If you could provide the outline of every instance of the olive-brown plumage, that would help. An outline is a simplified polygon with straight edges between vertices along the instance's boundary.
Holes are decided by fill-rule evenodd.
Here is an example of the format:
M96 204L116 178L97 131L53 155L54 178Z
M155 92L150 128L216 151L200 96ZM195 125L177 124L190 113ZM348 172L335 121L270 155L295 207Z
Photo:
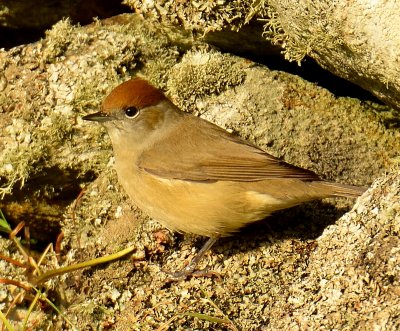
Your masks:
M117 173L120 182L132 200L149 215L170 229L212 237L226 236L236 231L246 224L259 220L275 211L293 206L311 200L335 196L357 196L364 192L363 188L323 181L313 172L286 163L272 156L255 146L198 117L182 112L168 100L162 92L141 79L134 79L121 84L110 93L104 101L100 112L85 117L85 119L103 122L111 138L115 155Z
M286 163L272 156L255 146L231 134L209 122L180 110L160 91L142 79L132 79L116 87L105 99L99 112L83 117L87 120L102 122L110 135L115 156L116 168L119 180L132 201L149 215L170 229L211 237L190 265L174 276L179 278L190 274L207 249L215 242L215 238L229 235L247 224L261 219L277 210L288 208L310 200L337 196L356 197L366 189L358 187L330 182L322 180L313 172Z

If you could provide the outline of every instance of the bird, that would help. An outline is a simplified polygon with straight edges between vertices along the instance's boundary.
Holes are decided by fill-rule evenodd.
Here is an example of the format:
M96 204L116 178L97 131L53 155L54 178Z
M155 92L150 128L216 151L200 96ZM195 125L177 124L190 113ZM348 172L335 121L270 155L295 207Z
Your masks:
M186 277L194 272L197 264L206 252L219 238L232 235L246 225L265 218L276 211L292 207L305 202L330 197L357 197L365 191L364 187L342 184L321 179L316 173L287 163L245 140L206 120L180 109L160 90L143 78L132 78L115 87L104 100L99 111L82 117L84 120L100 122L105 127L111 140L115 159L115 167L119 181L133 203L154 219L170 230L204 236L210 238L188 266L173 275L178 278Z

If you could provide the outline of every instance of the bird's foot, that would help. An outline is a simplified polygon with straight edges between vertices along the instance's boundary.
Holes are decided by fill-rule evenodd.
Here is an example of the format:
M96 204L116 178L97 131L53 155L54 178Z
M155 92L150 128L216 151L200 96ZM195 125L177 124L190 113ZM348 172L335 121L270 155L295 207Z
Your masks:
M169 280L176 281L183 280L190 276L193 277L211 277L217 275L215 272L210 271L206 268L201 270L195 270L198 264L203 257L206 252L210 249L212 245L216 242L217 238L210 238L204 245L201 249L188 265L181 270L177 272L171 272L162 270L170 276Z

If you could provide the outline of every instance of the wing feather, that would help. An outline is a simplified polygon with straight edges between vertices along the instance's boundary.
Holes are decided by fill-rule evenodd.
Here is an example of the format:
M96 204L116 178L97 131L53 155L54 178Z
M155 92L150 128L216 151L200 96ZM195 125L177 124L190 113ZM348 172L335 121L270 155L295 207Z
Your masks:
M307 181L320 180L315 173L289 164L274 157L255 146L231 134L211 123L193 116L186 116L185 120L169 130L164 139L154 144L144 152L138 159L139 168L154 175L166 178L193 181L258 181L275 178L295 178Z

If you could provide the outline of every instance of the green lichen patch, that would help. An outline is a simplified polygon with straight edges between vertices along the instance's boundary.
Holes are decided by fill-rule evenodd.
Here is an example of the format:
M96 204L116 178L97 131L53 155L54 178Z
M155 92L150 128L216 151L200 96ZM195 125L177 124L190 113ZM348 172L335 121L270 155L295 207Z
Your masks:
M248 23L256 14L261 3L265 1L253 0L248 0L244 1L240 0L227 1L223 0L215 1L197 1L183 2L168 0L170 1L162 1L146 2L134 0L125 0L123 3L134 9L138 9L147 16L159 20L181 25L186 29L190 30L209 31L217 31L227 27L233 30L238 30L244 24Z
M198 50L195 49L185 54L181 62L173 67L169 73L168 90L171 96L183 110L191 110L195 101L202 98L213 94L217 95L221 93L225 90L240 84L244 80L246 76L241 63L235 60L232 56L223 54L215 51Z
M79 177L84 178L89 169L97 173L107 161L109 153L100 152L110 146L99 126L83 124L79 117L84 113L97 111L105 95L120 82L129 78L140 69L153 80L162 82L162 78L179 55L176 47L165 48L171 41L150 24L147 25L136 16L130 16L123 25L97 22L87 28L72 26L69 20L60 21L49 31L43 41L29 46L22 52L21 48L1 53L1 62L8 83L2 94L1 105L10 120L5 128L4 147L0 163L1 195L10 194L14 186L22 187L32 177L40 176L43 170L55 167L62 169L76 169Z

